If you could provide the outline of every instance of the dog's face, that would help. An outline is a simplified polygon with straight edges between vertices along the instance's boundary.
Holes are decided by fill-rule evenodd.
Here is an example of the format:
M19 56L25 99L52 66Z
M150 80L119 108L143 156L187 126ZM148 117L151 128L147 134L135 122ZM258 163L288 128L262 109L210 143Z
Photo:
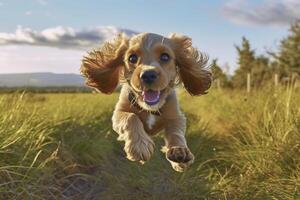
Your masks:
M116 87L120 79L125 80L135 95L137 103L143 108L147 110L158 110L165 102L167 97L174 86L174 83L178 77L183 83L186 89L190 94L195 95L204 94L206 90L210 87L211 79L211 73L204 68L207 62L207 58L201 54L194 48L192 47L190 38L174 34L167 38L156 34L148 33L142 33L131 38L127 38L123 35L118 36L113 43L105 43L103 47L98 50L90 52L88 56L84 58L81 68L82 74L87 77L87 85L94 87L105 93L111 93Z
M175 54L172 48L171 40L155 34L141 34L129 39L128 48L125 53L124 60L125 65L124 72L124 78L128 80L129 84L136 96L136 100L139 105L145 109L150 110L158 110L164 103L166 98L170 92L170 88L174 87L174 82L177 76Z

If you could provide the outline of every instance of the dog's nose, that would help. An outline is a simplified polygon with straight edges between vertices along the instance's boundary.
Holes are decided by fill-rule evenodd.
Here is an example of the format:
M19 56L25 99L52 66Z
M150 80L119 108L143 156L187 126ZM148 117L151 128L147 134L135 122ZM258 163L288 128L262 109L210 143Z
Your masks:
M156 71L152 70L147 70L149 71L146 71L141 74L141 78L143 81L144 82L147 84L151 84L152 83L156 80L158 75Z

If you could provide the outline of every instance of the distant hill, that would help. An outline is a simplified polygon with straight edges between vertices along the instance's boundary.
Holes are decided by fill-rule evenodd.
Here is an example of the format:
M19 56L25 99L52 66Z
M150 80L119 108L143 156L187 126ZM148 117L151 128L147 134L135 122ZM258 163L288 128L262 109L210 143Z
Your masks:
M35 87L62 87L67 86L76 87L80 87L84 86L84 78L77 74L66 74L44 73L17 73L15 74L0 74L0 87L22 87L26 86Z

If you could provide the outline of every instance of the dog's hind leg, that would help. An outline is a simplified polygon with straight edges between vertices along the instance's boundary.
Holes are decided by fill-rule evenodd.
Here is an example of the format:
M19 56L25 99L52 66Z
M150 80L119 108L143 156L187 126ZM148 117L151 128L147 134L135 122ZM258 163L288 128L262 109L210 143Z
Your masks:
M129 160L142 162L149 160L154 150L154 143L145 131L141 120L137 115L133 113L115 110L112 118L113 124L113 128L119 135L118 140L125 141L124 149L126 153Z

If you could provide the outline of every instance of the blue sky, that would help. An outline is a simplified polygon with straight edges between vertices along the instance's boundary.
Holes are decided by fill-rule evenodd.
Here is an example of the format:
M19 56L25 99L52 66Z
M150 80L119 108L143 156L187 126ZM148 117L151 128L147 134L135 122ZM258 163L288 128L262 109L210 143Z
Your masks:
M200 50L207 53L211 58L219 58L219 63L223 68L228 62L231 74L236 67L236 52L233 44L240 44L242 36L246 36L258 53L264 53L266 49L276 49L281 39L287 34L288 24L299 17L300 4L295 0L263 0L259 1L241 0L220 0L200 1L192 0L188 1L170 0L133 0L129 1L121 0L75 0L0 0L0 73L33 72L78 73L81 58L87 50L98 45L119 31L150 32L166 35L172 32L177 32L190 36L193 40L195 46Z

